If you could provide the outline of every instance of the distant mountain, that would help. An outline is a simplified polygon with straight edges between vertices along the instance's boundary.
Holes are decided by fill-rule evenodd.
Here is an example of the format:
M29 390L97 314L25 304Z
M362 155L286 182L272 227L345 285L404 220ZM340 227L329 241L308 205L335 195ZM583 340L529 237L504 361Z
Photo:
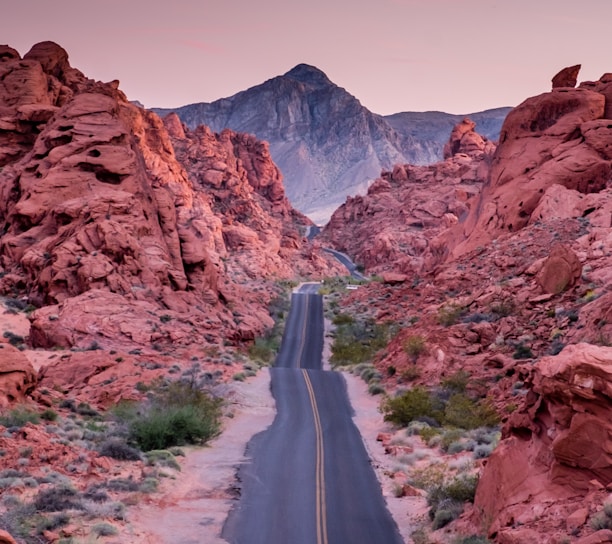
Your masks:
M383 117L396 131L402 135L422 141L426 141L436 153L436 161L442 159L442 152L444 145L448 140L453 127L467 117L476 123L478 133L493 141L497 141L504 119L512 108L508 107L502 107L469 114L459 115L435 111L421 112L403 112Z
M288 72L228 98L224 98L211 103L197 103L174 109L153 109L161 116L174 111L191 130L202 123L219 133L224 128L255 134L258 138L269 142L272 157L283 173L287 195L293 205L318 223L325 223L337 207L344 202L347 196L365 192L370 181L378 177L381 171L399 163L427 164L441 159L443 144L459 116L434 113L436 120L431 122L440 129L427 127L427 120L416 118L411 124L411 115L430 115L406 113L386 118L371 112L349 93L336 85L318 68L301 63ZM499 110L499 127L506 113Z

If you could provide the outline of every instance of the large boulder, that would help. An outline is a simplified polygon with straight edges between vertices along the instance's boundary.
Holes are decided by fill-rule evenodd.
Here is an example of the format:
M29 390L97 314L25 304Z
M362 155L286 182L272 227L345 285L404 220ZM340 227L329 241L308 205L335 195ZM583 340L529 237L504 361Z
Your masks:
M582 65L575 65L573 66L564 68L559 72L552 78L552 88L554 89L560 87L575 87L577 82L577 78Z
M23 402L30 393L35 389L37 382L37 375L31 363L22 352L9 344L0 343L0 408L4 408L13 403Z
M536 524L538 517L544 518L552 515L564 500L575 507L586 500L587 495L594 501L593 493L612 484L612 422L609 417L612 400L612 348L580 343L567 346L558 356L542 358L536 365L528 382L531 388L522 407L512 415L503 432L503 440L487 462L479 483L474 505L482 520L488 520L490 535L509 530L518 520L524 525ZM555 515L559 524L566 522L562 516Z

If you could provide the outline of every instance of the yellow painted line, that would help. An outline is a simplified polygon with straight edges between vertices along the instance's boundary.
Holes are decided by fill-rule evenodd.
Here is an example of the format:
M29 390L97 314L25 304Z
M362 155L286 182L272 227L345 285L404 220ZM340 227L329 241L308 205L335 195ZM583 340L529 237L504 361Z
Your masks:
M317 544L328 544L326 503L325 482L325 466L323 436L322 428L320 418L313 387L306 369L302 369L302 371L310 399L314 419L316 439L316 485L316 516Z

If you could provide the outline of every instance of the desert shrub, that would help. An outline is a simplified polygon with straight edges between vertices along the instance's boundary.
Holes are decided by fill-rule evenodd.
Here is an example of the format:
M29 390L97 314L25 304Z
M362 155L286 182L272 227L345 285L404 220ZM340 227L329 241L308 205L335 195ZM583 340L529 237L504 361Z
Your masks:
M372 319L354 321L337 325L334 334L334 340L331 348L332 352L330 362L335 366L355 365L371 360L377 352L387 346L390 338L395 332L394 325L377 323Z
M83 494L83 498L87 500L99 503L108 501L110 498L108 494L102 489L103 484L96 484L87 489Z
M130 478L115 478L107 481L104 485L107 489L114 491L123 492L133 492L139 490L139 483ZM102 501L94 501L97 502L104 502Z
M333 318L333 324L337 326L344 325L348 325L353 324L355 320L350 314L340 313Z
M40 420L38 413L25 406L20 406L0 415L0 425L8 428L15 427L21 427L28 423L38 424Z
M533 358L534 355L530 348L519 342L515 347L515 352L513 353L513 357L515 360L528 359Z
M490 444L481 444L474 447L473 451L473 455L474 459L481 459L486 458L490 456L494 448L494 446Z
M96 524L92 527L92 531L95 535L102 536L113 536L118 534L118 529L113 525L106 522Z
M440 444L440 448L445 452L448 452L451 445L452 444L460 440L463 436L463 432L458 429L450 429L443 432Z
M412 532L410 536L415 544L430 544L431 542L426 532L422 527Z
M434 531L442 528L452 521L458 518L463 509L463 505L449 500L448 503L444 505L444 508L438 508L433 516L432 527Z
M143 493L152 493L156 491L160 482L155 478L151 477L147 477L141 482L140 487L140 491Z
M425 338L421 335L410 335L405 341L403 347L406 354L407 354L411 361L416 362L420 356L426 352L426 345Z
M385 391L381 384L376 382L370 384L368 388L368 392L372 395L378 395L384 393Z
M463 503L468 501L473 502L478 481L478 475L463 473L449 481L443 480L436 485L432 485L428 490L427 501L430 508L429 514L431 519L434 520L434 528L441 528L442 527L458 517L463 509ZM438 522L439 526L436 527L436 515L437 517L440 511Z
M245 381L246 378L246 374L244 372L241 372L234 374L232 377L233 380L243 382L241 381Z
M79 494L76 490L70 487L61 485L43 490L38 493L34 500L34 505L39 512L58 512L71 509L80 510L84 508Z
M168 450L154 450L152 451L148 451L145 455L149 464L153 465L157 464L158 465L164 466L180 471L180 466L176 460L175 456Z
M256 339L254 343L249 347L248 352L250 358L263 364L268 364L272 362L279 348L278 343L268 338L263 338L261 337Z
M412 365L403 370L400 376L400 380L403 382L409 382L415 380L421 376L421 369L414 365Z
M70 517L66 512L62 512L51 517L42 516L38 522L36 528L38 533L42 533L44 531L53 531L68 524L70 521Z
M441 430L439 428L427 426L419 430L418 434L425 443L429 443L431 439L435 436L439 436L441 434Z
M209 394L193 387L189 384L174 382L155 396L148 411L142 416L133 421L130 430L132 439L144 450L162 449L192 443L202 443L216 435L219 431L221 411L221 400L214 398Z
M58 418L58 413L51 409L46 409L40 414L40 418L46 421L48 421L52 422L57 420Z
M516 305L514 301L510 298L506 298L491 304L490 309L493 313L500 317L507 317L514 314L516 311Z
M450 326L456 324L459 320L464 310L461 306L454 303L443 306L439 308L437 315L438 321L441 325L446 326Z
M76 411L79 415L93 417L98 416L99 414L96 410L92 408L89 404L85 402L80 402L76 407Z
M402 426L406 426L412 421L424 416L433 418L440 422L441 413L434 404L428 391L423 387L415 387L394 398L388 397L383 400L381 407L385 420Z
M99 448L99 455L119 460L135 461L140 460L140 452L134 448L128 445L126 441L120 438L111 438L102 443Z
M466 389L469 382L470 376L469 372L463 370L459 370L459 371L455 373L448 377L441 380L440 384L443 389L453 392L460 393L464 393Z
M17 347L24 343L24 337L16 334L10 331L5 331L3 335L8 341L13 346Z
M596 531L605 529L612 530L612 503L606 503L602 511L596 514L591 518L590 523L591 527Z
M477 402L461 392L451 396L446 404L444 412L444 420L447 424L466 429L475 429L481 427L491 427L499 424L499 417L491 403L486 399Z

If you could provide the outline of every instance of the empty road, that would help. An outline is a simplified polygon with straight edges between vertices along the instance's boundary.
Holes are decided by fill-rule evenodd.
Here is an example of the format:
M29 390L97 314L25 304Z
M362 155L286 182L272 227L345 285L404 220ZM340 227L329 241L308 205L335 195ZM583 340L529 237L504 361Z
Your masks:
M246 451L252 461L239 469L238 477L242 484L241 496L224 527L222 537L232 544L399 544L403 541L385 505L380 488L358 430L352 420L352 413L343 376L339 373L322 370L323 328L322 297L317 294L319 284L308 284L292 295L292 305L287 320L281 349L271 373L272 392L276 401L277 415L270 428L254 437Z

